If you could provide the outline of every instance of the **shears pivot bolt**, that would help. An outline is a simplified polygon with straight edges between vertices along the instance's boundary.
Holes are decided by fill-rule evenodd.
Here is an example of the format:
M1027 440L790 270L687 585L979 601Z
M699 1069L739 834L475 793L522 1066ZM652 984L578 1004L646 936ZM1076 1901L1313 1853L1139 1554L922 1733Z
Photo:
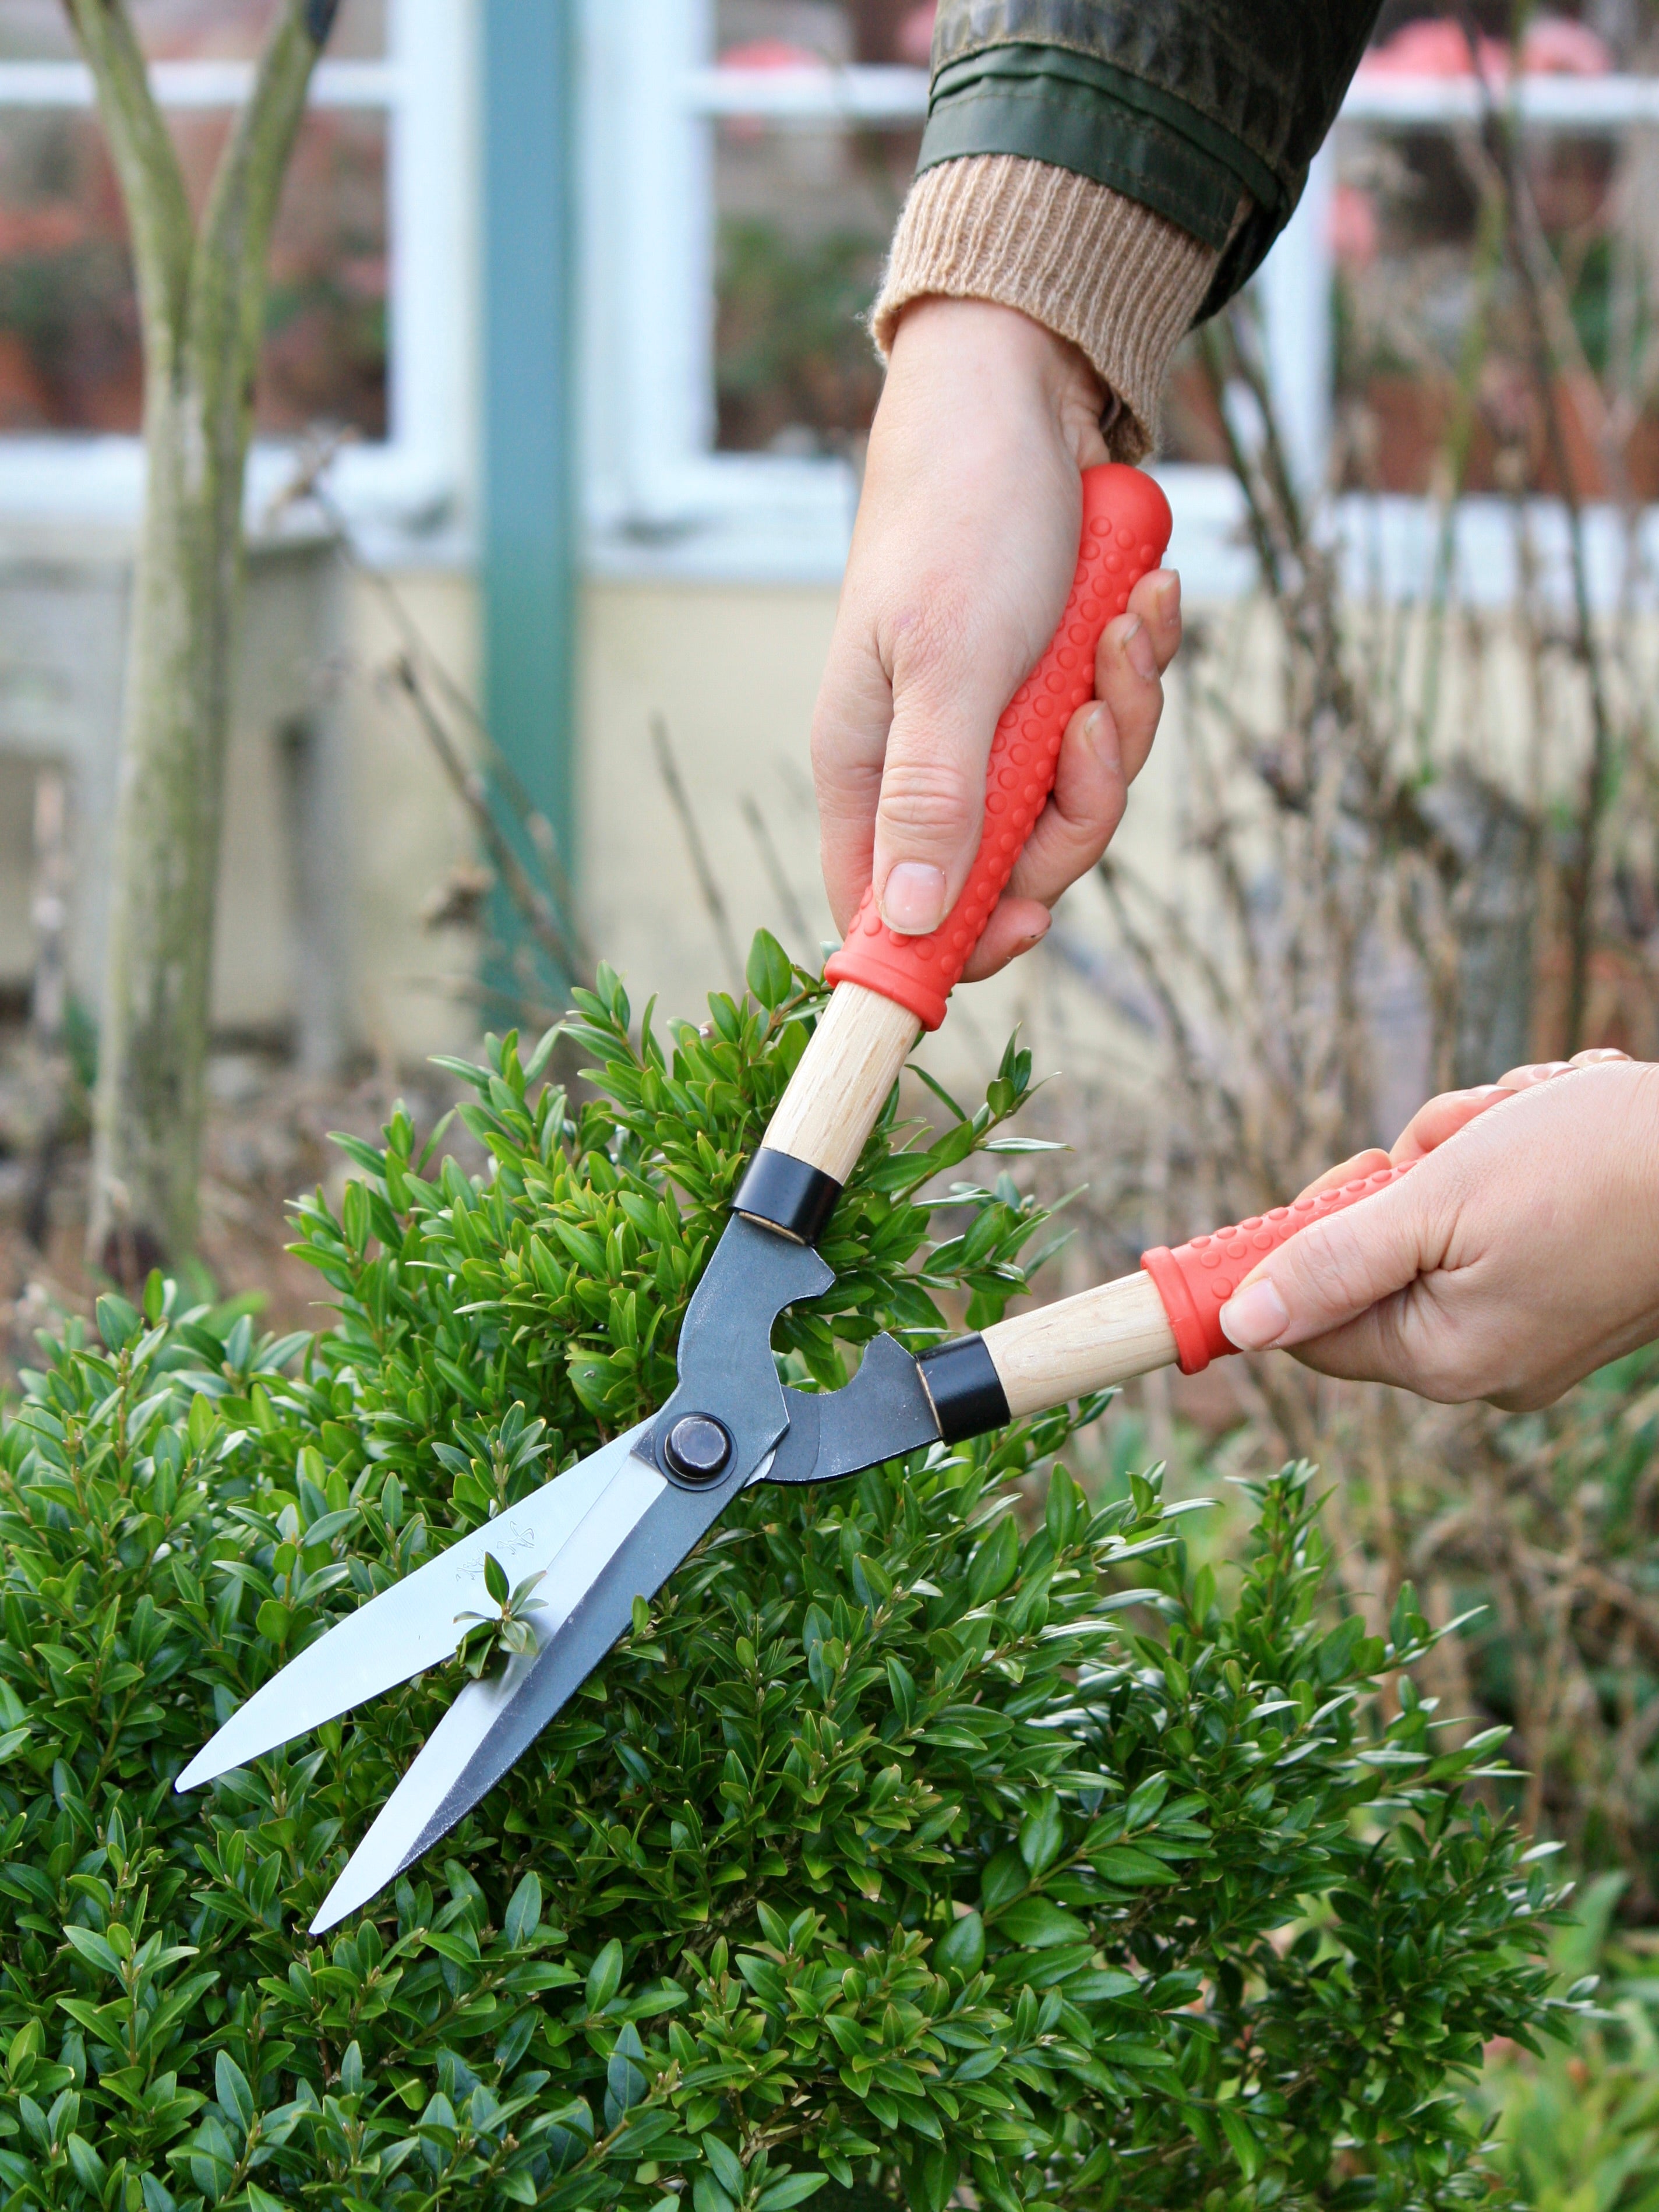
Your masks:
M694 1413L678 1420L670 1431L664 1446L665 1456L672 1472L689 1483L707 1483L716 1480L726 1468L732 1452L732 1439L724 1425L712 1416Z

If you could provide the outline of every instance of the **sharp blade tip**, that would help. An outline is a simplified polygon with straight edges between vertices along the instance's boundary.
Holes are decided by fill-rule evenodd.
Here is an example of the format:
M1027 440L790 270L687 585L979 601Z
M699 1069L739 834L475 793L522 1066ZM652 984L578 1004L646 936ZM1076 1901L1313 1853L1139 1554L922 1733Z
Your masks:
M325 1933L347 1917L369 1899L354 1896L346 1886L352 1869L349 1863L329 1892L311 1922L307 1933L314 1937Z
M221 1729L196 1754L178 1776L173 1787L180 1793L202 1786L240 1766L250 1764L249 1755L236 1753L224 1742L228 1729Z

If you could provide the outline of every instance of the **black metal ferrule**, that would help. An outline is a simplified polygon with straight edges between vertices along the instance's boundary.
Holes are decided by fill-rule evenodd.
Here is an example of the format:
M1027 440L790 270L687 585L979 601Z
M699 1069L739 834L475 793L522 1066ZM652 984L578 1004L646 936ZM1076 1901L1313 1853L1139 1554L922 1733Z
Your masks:
M975 1333L942 1344L919 1355L918 1369L936 1415L942 1440L949 1444L1004 1426L1012 1419L1004 1389L981 1334Z
M762 1146L751 1162L732 1202L732 1211L763 1223L808 1246L815 1245L830 1219L842 1188L836 1180L816 1168L786 1153Z

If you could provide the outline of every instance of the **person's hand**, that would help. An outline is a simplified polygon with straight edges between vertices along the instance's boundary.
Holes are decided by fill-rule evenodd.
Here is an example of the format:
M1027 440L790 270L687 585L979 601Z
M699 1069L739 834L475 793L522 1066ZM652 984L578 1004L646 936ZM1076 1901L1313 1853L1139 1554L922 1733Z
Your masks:
M893 340L886 382L872 428L852 549L811 736L825 881L836 927L844 932L872 880L888 926L905 934L930 933L958 897L980 840L987 762L998 717L1048 642L1064 606L1077 556L1081 517L1080 471L1108 458L1099 424L1104 395L1078 350L1017 311L983 302L927 298L907 309ZM1065 732L1054 793L965 972L969 980L993 973L1047 931L1049 907L1103 852L1152 743L1162 707L1161 677L1181 639L1179 578L1163 569L1142 579L1103 635L1096 660L1096 703L1081 708Z
M1392 1382L1447 1403L1484 1398L1514 1411L1543 1407L1595 1367L1659 1335L1659 1066L1602 1050L1510 1072L1498 1084L1435 1097L1418 1113L1391 1152L1362 1153L1310 1186L1316 1191L1391 1163L1416 1162L1408 1177L1299 1232L1248 1276L1220 1316L1222 1329L1240 1349L1286 1348L1324 1374Z

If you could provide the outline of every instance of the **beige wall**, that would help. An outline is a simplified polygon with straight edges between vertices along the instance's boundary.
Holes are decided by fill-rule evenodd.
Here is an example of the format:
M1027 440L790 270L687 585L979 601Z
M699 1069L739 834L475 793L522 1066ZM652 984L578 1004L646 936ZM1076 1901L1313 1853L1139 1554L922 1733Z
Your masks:
M329 612L275 571L265 576L248 635L229 769L215 969L215 1018L226 1029L271 1029L291 1018L309 952L300 906L326 904L325 940L338 964L347 1027L381 1062L410 1065L436 1051L465 1050L485 1024L472 985L479 947L473 930L424 927L421 910L477 853L472 827L406 699L386 678L400 639L377 587L356 577ZM705 993L733 981L650 738L653 715L665 726L740 958L756 927L769 927L796 957L815 963L833 933L819 878L807 746L811 707L835 617L830 588L687 586L591 582L582 598L580 755L582 902L591 943L623 973L637 1005L656 994L665 1014L701 1016ZM1023 1022L1043 1065L1085 1069L1133 1042L1053 954L1041 954L992 983L963 989L931 1058L946 1080L984 1079L1011 1026ZM328 881L310 891L296 878L280 726L299 700L335 744ZM477 687L477 605L472 579L460 573L422 572L399 576L394 586L425 648L471 696ZM0 977L18 981L28 974L28 771L0 747ZM1133 840L1142 853L1169 848L1178 783L1173 734L1135 799ZM1089 884L1073 894L1063 919L1074 939L1097 940L1103 918L1098 892ZM751 817L757 816L788 888L781 893L767 866Z
M350 682L345 702L351 802L357 811L352 894L354 995L360 1038L382 1059L407 1064L434 1052L466 1050L484 1026L472 988L477 949L474 933L464 928L428 929L420 921L422 904L440 895L452 871L476 858L471 814L448 784L407 700L384 677L399 644L392 617L372 587L359 582L350 592L345 617ZM427 649L471 698L477 696L477 601L471 577L432 572L399 577L395 590Z

